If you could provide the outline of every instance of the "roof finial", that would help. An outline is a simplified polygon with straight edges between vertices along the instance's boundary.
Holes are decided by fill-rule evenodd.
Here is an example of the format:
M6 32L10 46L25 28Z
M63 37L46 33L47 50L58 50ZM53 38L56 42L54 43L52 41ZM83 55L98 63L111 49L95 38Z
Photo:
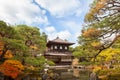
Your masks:
M57 39L59 39L58 35L56 38Z
M56 39L59 39L58 33Z

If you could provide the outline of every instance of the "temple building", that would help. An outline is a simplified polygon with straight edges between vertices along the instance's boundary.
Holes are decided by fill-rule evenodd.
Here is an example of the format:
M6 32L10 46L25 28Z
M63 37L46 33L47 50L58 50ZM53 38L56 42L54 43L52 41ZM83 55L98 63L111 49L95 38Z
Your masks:
M55 39L47 42L46 47L47 45L47 50L44 54L45 58L48 58L46 59L51 60L58 65L68 65L72 63L73 56L71 51L69 51L69 46L75 44L67 41L68 40L63 40L58 37Z

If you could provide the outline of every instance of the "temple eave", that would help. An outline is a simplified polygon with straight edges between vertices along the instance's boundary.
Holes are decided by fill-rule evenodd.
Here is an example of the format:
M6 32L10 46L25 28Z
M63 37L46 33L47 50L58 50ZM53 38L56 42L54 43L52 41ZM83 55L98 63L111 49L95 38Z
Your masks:
M50 41L46 44L48 45L49 44L64 44L69 45L73 45L75 43L65 42L56 42Z
M48 56L74 56L72 54L68 53L69 54L61 53L46 53L43 55Z

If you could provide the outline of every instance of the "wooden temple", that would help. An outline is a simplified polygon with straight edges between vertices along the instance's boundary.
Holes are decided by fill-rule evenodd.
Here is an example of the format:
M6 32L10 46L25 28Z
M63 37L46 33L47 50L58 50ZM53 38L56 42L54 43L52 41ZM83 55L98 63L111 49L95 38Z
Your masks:
M72 62L73 57L72 52L69 51L69 46L75 44L70 42L69 42L65 40L63 40L58 37L56 39L49 41L48 40L46 47L47 45L47 50L44 54L45 58L48 58L46 59L51 60L58 65L70 65Z

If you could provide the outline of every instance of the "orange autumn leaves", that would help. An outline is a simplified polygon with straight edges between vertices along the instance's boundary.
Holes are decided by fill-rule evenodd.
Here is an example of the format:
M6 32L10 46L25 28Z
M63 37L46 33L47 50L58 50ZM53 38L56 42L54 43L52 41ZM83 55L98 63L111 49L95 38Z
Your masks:
M91 13L92 11L94 15L94 13L99 13L99 10L104 7L105 7L107 0L99 0L98 2L97 0L96 6L95 4L94 8L91 9Z
M86 14L85 21L88 22L95 19L95 14L103 14L104 13L101 9L105 7L108 0L100 0L96 1L94 6L92 6L93 8L92 7L87 15Z
M4 47L4 44L1 40L0 43L0 56L2 53L2 51Z
M89 39L89 40L99 37L101 35L102 31L95 28L87 28L89 29L85 30L82 32L82 36ZM99 43L99 39L98 41L96 40L93 41L89 44L96 49L97 49L102 45L100 41Z
M0 73L1 71L4 75L9 76L13 78L16 78L21 72L24 68L24 67L21 63L20 61L14 60L8 60L13 57L12 53L13 54L11 50L7 50L6 53L5 53L3 58L8 59L4 61L0 66ZM4 51L4 44L1 40L0 43L0 54L1 56L3 49Z
M13 78L16 78L21 72L24 68L25 67L21 64L22 63L16 60L7 60L1 65L0 66L0 73L1 71L4 75L9 76Z
M8 59L13 57L13 55L11 54L13 54L11 50L7 50L7 51L4 56L4 58ZM4 42L0 41L0 55L1 55L4 48Z
M83 31L82 35L85 37L96 37L100 35L101 31L96 29L97 28L90 28L88 29L84 31Z
M4 58L8 58L6 59L11 58L13 57L12 52L13 51L7 50L6 55L5 53Z

